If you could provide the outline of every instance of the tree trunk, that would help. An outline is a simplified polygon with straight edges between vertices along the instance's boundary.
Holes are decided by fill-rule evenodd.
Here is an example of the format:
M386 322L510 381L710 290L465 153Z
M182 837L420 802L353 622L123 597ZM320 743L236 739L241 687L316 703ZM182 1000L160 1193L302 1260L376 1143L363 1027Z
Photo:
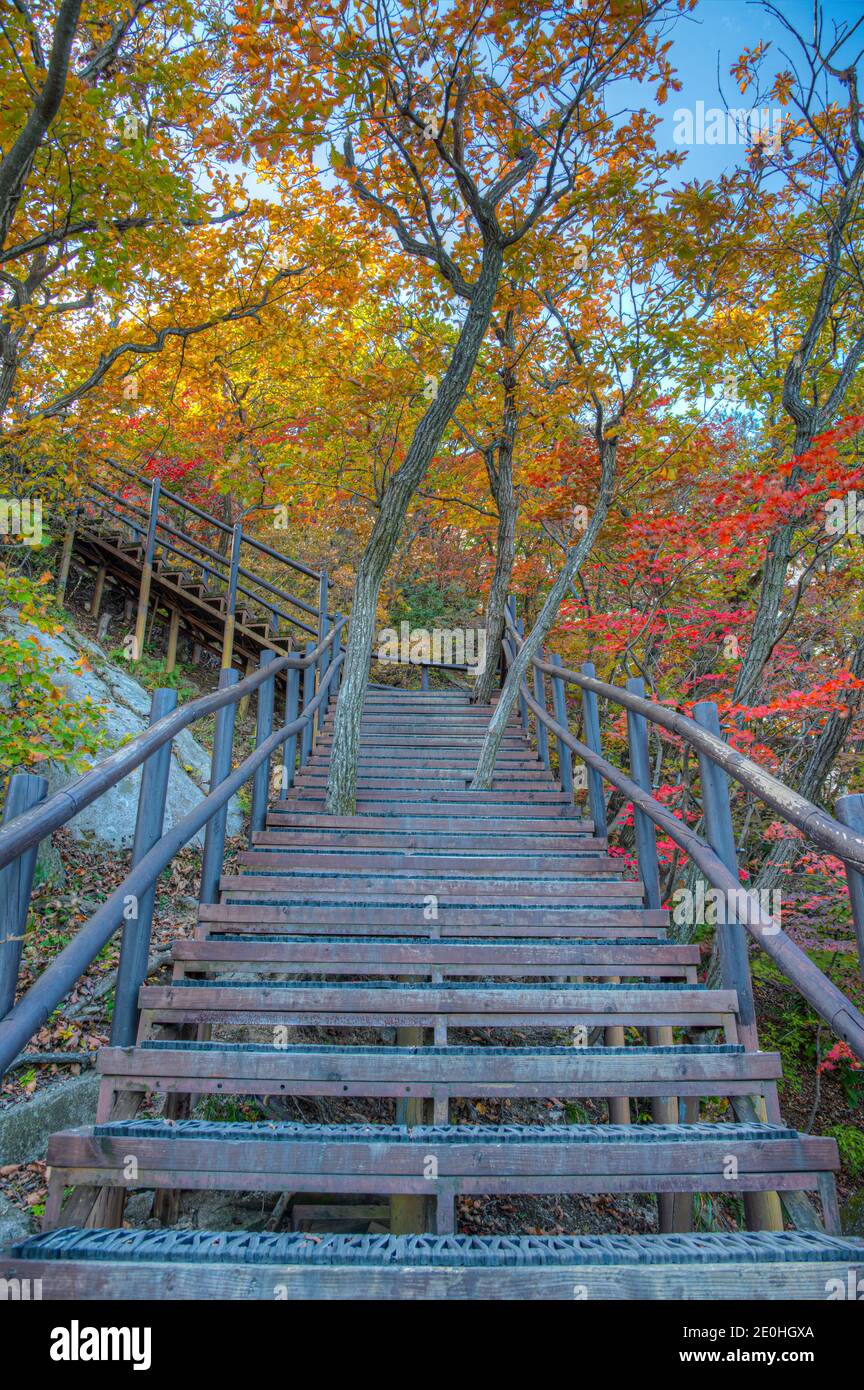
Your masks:
M384 495L372 534L359 564L354 589L342 684L335 714L326 808L333 815L353 814L356 808L357 761L360 725L377 612L378 593L412 497L423 478L451 418L468 385L488 325L503 263L503 251L496 239L485 242L481 268L454 352L436 395L417 426L404 461L394 475Z
M782 624L781 611L794 535L800 523L793 521L781 526L771 535L762 574L762 582L751 636L738 673L732 699L735 704L749 704L753 702L762 674L777 640ZM814 432L808 428L796 432L794 449L796 458L811 448Z
M574 577L587 557L605 521L613 491L618 440L600 438L601 465L600 490L596 506L584 535L578 543L568 551L565 563L548 594L535 624L511 663L506 680L486 733L470 790L485 790L490 789L500 744L517 700L520 689L534 659L557 616L560 605Z
M518 421L515 396L516 384L515 372L508 368L502 374L505 389L503 426L496 467L493 457L487 456L487 469L498 513L498 526L495 569L487 603L485 663L483 671L478 675L471 697L473 703L489 704L497 679L505 621L504 613L515 557L517 505L513 484L513 454Z
M511 485L508 502L503 505L499 503L499 519L495 569L487 603L485 663L483 670L477 677L471 697L472 703L489 704L497 681L502 641L505 623L504 612L510 584L515 555L516 523L517 510Z
M18 366L18 346L17 337L5 321L0 326L0 421L4 420L14 389Z
M26 123L0 164L0 246L5 246L7 236L35 158L44 137L57 115L65 91L71 53L78 24L82 0L62 0L54 25L52 49L44 84L39 93L35 95Z

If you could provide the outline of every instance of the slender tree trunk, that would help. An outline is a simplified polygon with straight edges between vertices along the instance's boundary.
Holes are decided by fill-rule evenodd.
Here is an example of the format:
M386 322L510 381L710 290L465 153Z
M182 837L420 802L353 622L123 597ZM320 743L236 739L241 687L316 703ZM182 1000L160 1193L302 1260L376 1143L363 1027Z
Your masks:
M617 440L600 438L601 478L598 500L585 533L578 543L568 551L565 563L548 594L535 624L511 663L503 689L488 726L470 790L490 789L500 744L517 700L519 691L534 659L557 616L560 605L574 577L587 557L605 521L613 493L617 447Z
M423 478L451 418L468 385L490 318L503 264L503 250L492 237L485 243L481 268L454 352L436 395L417 426L404 461L392 479L384 495L372 534L359 564L354 589L342 684L335 714L326 806L331 815L353 814L356 808L357 761L360 725L377 612L377 600L381 584L398 539L412 497Z
M505 622L504 613L515 558L517 505L513 484L513 454L518 421L515 396L516 378L511 368L502 373L505 389L503 426L496 467L493 456L487 456L487 469L498 513L498 526L495 568L487 602L485 664L475 683L471 698L474 703L489 703L496 684Z
M485 664L475 683L471 697L473 703L489 704L497 682L501 648L505 622L505 606L509 590L515 554L517 509L511 485L508 502L499 503L499 523L498 527L495 569L487 603Z
M18 346L17 339L8 324L2 323L0 327L0 422L4 419L11 399L15 384L18 366Z
M797 521L791 521L778 528L771 536L762 572L762 582L751 636L738 673L732 699L735 704L750 704L755 696L763 671L770 657L782 626L781 613L794 536L798 526ZM796 458L812 446L815 431L808 427L796 431L794 450Z

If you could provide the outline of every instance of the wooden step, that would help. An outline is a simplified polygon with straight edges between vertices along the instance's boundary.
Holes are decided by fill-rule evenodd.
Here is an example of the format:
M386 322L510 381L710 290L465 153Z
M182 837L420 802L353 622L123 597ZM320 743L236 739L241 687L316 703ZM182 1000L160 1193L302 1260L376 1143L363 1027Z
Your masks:
M448 790L462 791L469 788L474 775L474 765L466 762L463 766L455 758L448 767L431 768L415 766L414 759L395 760L388 766L373 769L358 767L357 788L377 789L380 785L430 791L438 794ZM509 764L496 768L491 788L493 792L500 786L511 787L522 796L535 790L556 793L560 790L555 782L546 772L539 769L521 768ZM296 778L295 788L326 786L329 774L326 767L307 766Z
M497 789L478 791L439 791L428 788L418 788L413 791L400 789L388 794L385 788L357 795L358 810L383 805L385 809L420 803L429 808L444 808L452 815L455 810L470 815L479 808L494 808L494 815L513 813L524 817L537 813L550 814L546 807L560 807L563 812L573 812L572 799L554 788L528 791ZM312 792L298 792L291 789L286 800L288 805L312 801L323 806L324 796L323 790L316 795Z
M546 853L532 852L523 845L521 836L513 836L504 853L493 854L494 837L452 836L456 846L450 847L434 844L420 848L407 837L401 837L375 845L357 844L348 832L335 832L328 842L322 842L325 832L319 831L316 837L307 834L301 843L294 830L277 832L262 832L253 836L252 848L259 852L279 851L283 854L297 855L312 863L320 862L321 857L343 857L351 861L370 863L375 862L383 867L386 861L427 861L431 863L482 863L510 868L516 865L537 868L570 864L579 866L609 859L604 841L578 839L564 840L559 846L549 846L548 837L534 837ZM612 861L622 871L622 859L616 856Z
M561 1300L571 1306L603 1300L819 1300L854 1295L864 1274L864 1241L858 1237L834 1237L814 1232L750 1233L659 1236L591 1235L551 1237L521 1236L383 1236L323 1235L314 1240L301 1233L215 1232L185 1230L65 1230L24 1239L0 1263L0 1278L39 1287L42 1299L72 1301L170 1299L278 1300Z
M404 752L408 756L442 757L450 754L476 759L484 743L485 726L466 726L445 728L428 720L419 721L413 728L401 728L389 719L379 727L360 724L360 756L378 760ZM537 751L526 742L518 729L503 735L498 753L498 758L517 757L531 761L536 767L541 765ZM332 728L322 729L314 746L319 755L329 758L333 741Z
M839 1165L836 1141L766 1124L473 1126L309 1125L287 1123L127 1120L62 1131L52 1136L48 1145L49 1186L45 1212L45 1229L61 1224L64 1189L97 1186L158 1189L350 1193L426 1196L435 1209L429 1225L441 1234L454 1231L457 1195L637 1193L687 1192L735 1194L763 1191L820 1191L827 1231L837 1232L833 1172Z
M237 864L248 869L290 875L323 876L334 874L347 883L356 876L376 879L385 876L409 877L438 876L481 883L557 881L571 883L606 875L620 876L624 869L621 859L596 852L562 851L539 855L512 854L491 856L487 853L432 853L406 849L399 854L380 850L322 849L317 851L271 846L257 846L237 854Z
M473 769L468 768L461 771L415 774L409 771L402 774L397 768L388 773L368 775L361 772L357 779L357 792L359 796L385 794L389 796L397 793L429 795L460 794L468 790L473 776ZM555 791L555 784L544 774L497 771L492 780L492 793L511 788L521 796L536 789L541 794ZM325 793L328 779L327 772L300 773L295 780L294 793Z
M182 585L184 592L203 601L209 601L218 606L221 600L221 595L213 593L202 581L189 572L183 576Z
M443 800L429 796L403 800L385 800L375 797L359 796L356 814L346 818L332 817L334 823L344 820L363 823L371 821L395 824L406 821L434 826L444 823L455 830L469 822L472 828L511 822L528 826L548 826L551 822L562 821L581 829L591 825L579 813L574 805L561 798L536 804L532 801L513 803L503 802L495 804L491 809L475 802ZM313 817L319 822L330 820L324 812L324 796L289 797L278 802L278 816Z
M366 939L305 936L274 936L261 940L231 934L176 942L172 950L175 979L191 974L237 969L240 973L277 972L397 976L440 974L446 976L581 976L593 978L640 977L695 982L700 958L699 946L614 941L604 944L555 940L540 942L518 938L505 943L473 939L449 942L379 937Z
M607 903L559 904L553 909L541 901L515 907L480 904L439 903L437 920L429 921L416 906L403 907L389 902L358 904L321 900L302 903L275 903L271 901L211 904L199 906L199 924L206 931L214 924L229 924L236 931L267 933L290 927L340 934L393 934L394 928L400 932L428 938L433 933L443 938L488 935L493 937L536 936L618 937L629 934L663 936L668 925L668 913L661 909L645 909L634 904L610 908Z
M313 1044L278 1047L261 1044L240 1044L149 1041L136 1048L103 1047L96 1062L102 1079L97 1119L109 1120L118 1095L125 1092L182 1093L197 1095L424 1097L434 1099L436 1123L447 1123L450 1100L459 1097L482 1099L546 1098L603 1100L609 1096L651 1098L765 1095L770 1121L779 1122L775 1088L782 1069L778 1053L749 1053L739 1046L682 1045L670 1047L489 1047L461 1046L417 1048Z
M639 906L643 891L641 883L614 878L611 872L604 876L543 879L539 877L500 879L429 875L421 878L410 875L387 874L350 877L346 874L318 872L311 868L306 872L289 872L279 875L258 871L223 875L219 887L224 894L245 901L272 899L312 903L324 900L336 903L415 905L419 910L425 910L424 898L438 898L438 911L445 907L492 905L511 907L544 903L551 908L560 898L572 905L601 902L608 906L615 904Z
M360 758L382 760L403 750L409 755L434 758L450 755L476 757L483 745L485 728L474 730L451 727L445 732L426 720L412 731L401 730L390 721L378 728L360 725ZM502 736L498 757L502 759L513 757L520 758L540 767L540 760L535 750L527 744L518 730ZM332 731L328 728L320 732L315 745L316 753L329 758L333 741Z
M394 748L390 750L376 749L375 753L358 757L357 767L359 774L381 776L399 770L409 770L421 778L427 775L438 777L445 772L454 777L473 776L477 758L470 750L452 749L437 753L418 748ZM550 776L541 765L523 753L515 751L503 754L496 764L497 773L531 772L533 780L550 782ZM318 747L303 771L326 775L329 770L329 757L318 751Z
M224 981L186 979L163 985L146 985L140 990L141 1039L149 1037L155 1025L228 1024L251 1026L376 1027L434 1027L436 1043L445 1044L449 1029L471 1027L667 1027L724 1029L726 1042L737 1042L735 992L689 984L625 984L469 983L455 982L403 984L397 981L345 982L298 980L271 982L252 979Z
M551 834L570 837L593 836L593 822L579 817L575 810L563 815L556 811L539 817L518 817L471 815L469 824L461 817L414 809L408 813L366 814L347 816L330 816L310 811L289 810L287 801L274 802L267 817L267 824L274 828L321 829L333 832L355 830L362 833L382 831L392 834L430 833L463 836L467 833L506 837Z
M472 704L469 692L440 690L433 691L409 690L399 687L393 687L387 690L368 688L364 702L364 709L376 708L395 709L401 712L417 708L450 709L460 709L471 712L485 711L488 719L492 707Z
M480 854L497 850L508 860L513 851L520 849L527 853L545 850L550 854L565 852L578 855L591 852L606 853L607 840L578 833L567 836L554 834L538 835L502 832L493 833L481 832L458 834L435 830L393 831L367 831L363 829L330 829L302 824L254 833L252 837L253 847L289 848L313 854L323 850L330 851L343 847L348 850L372 849L441 852L456 850ZM274 817L268 817L269 825Z

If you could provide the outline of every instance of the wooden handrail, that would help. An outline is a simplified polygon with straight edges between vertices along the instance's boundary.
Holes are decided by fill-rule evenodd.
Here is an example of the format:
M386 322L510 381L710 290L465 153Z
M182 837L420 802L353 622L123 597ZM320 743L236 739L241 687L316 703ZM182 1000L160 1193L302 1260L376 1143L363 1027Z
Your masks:
M321 654L329 648L349 619L343 617L308 656L291 655L278 658L264 669L256 671L232 687L218 690L189 702L147 729L59 790L49 799L20 816L0 831L0 869L64 824L142 764L152 754L191 724L251 694L264 682L289 669L302 669L315 664Z
M627 691L569 669L535 658L533 666L543 674L563 679L638 714L682 738L797 828L816 845L864 872L864 836L856 833L787 786L755 762L731 747L728 743L703 729L691 718ZM508 612L507 623L512 637L520 647L522 643Z
M530 693L526 682L522 683L521 696L538 723L623 794L688 855L715 889L724 894L728 913L746 929L838 1037L864 1061L864 1016L762 908L758 900L749 893L714 850L671 812L606 759L576 739L569 729L556 721ZM609 698L652 720L653 703L581 675L575 682L598 695L610 692ZM567 678L575 674L556 664L535 660L535 667L554 677ZM504 642L505 658L511 663L518 634L508 614L511 638ZM687 720L701 736L704 732L695 722ZM724 741L709 736L712 745ZM747 908L741 911L742 895ZM690 731L684 730L681 736L687 738Z
M345 657L339 650L330 662L317 691L299 717L275 731L192 810L159 839L49 965L0 1023L0 1075L4 1072L88 968L124 921L124 907L131 897L140 900L179 851L194 837L285 741L307 727L325 699ZM303 659L282 658L269 663L253 676L220 693L230 697L215 708L239 700L245 692L273 679L281 664L309 665L312 655ZM148 747L146 757L189 721L174 722L181 709L154 725L135 742L140 742L161 728L159 741ZM321 646L327 646L336 634L335 627Z
M156 529L184 541L184 543L208 558L219 578L227 581L227 574L221 572L230 569L229 559L189 534L173 527L167 522L157 517ZM238 570L238 575L276 595L301 611L317 617L318 609L276 585L241 566ZM238 591L314 636L314 629L276 608L247 587L240 585ZM146 520L149 514L146 508L121 497L96 483L91 483L94 489L129 510L137 512ZM194 556L188 555L181 549L157 538L157 544L170 554L179 555L195 563L199 563ZM123 512L108 512L118 519L124 521Z
M244 535L244 543L257 550L287 565L298 572L319 581L321 572L313 569L254 538ZM233 526L223 521L169 490L163 487L162 495L207 523L228 534L232 534ZM116 471L133 480L140 486L148 490L153 480L150 475L141 475L108 458L106 462Z
M228 527L164 490L155 478L147 507L117 495L94 480L84 502L87 511L133 531L143 551L134 645L136 660L143 648L156 553L169 565L177 555L197 573L212 573L225 587L218 610L224 621L219 689L176 709L176 692L158 689L153 695L149 728L44 801L43 779L20 777L19 814L7 817L0 833L0 873L18 886L13 901L5 903L0 930L0 1070L7 1066L74 985L124 919L123 904L133 897L138 905L134 924L125 923L118 973L111 1041L134 1042L139 988L145 978L157 877L181 848L206 825L201 886L202 902L216 888L223 858L228 799L247 779L253 778L252 829L265 821L269 758L282 744L293 765L300 734L302 767L344 661L341 634L348 618L337 617L332 627L327 609L328 577L246 538L258 550L319 581L317 609L240 566L242 526ZM13 1008L32 882L32 866L38 844L140 766L142 773L131 869L123 883L82 927ZM185 728L211 714L217 716L208 795L164 835L163 826L173 739ZM240 680L232 664L238 594L319 639L306 645L306 653L277 656L268 640L263 641L259 669ZM233 536L230 559L172 525L160 511L165 495ZM256 750L232 772L231 761L235 707L258 691ZM317 618L317 631L238 581L242 578ZM283 728L272 731L276 677L285 673L287 702ZM302 712L297 705L299 671L305 672ZM77 508L66 536L71 554ZM9 806L16 805L13 787Z

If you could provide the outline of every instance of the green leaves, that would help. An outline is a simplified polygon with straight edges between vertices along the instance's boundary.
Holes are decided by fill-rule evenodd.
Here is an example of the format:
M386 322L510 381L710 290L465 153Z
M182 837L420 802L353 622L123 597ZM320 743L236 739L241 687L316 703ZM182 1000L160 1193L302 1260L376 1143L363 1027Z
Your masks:
M35 636L23 639L0 632L0 706L4 710L0 726L0 771L34 770L46 763L60 764L80 771L94 753L107 746L97 708L91 702L69 699L62 682L66 669L62 661L47 650ZM41 580L37 583L0 568L0 608L14 607L19 622L33 624L45 632L63 630L50 613L50 598Z

